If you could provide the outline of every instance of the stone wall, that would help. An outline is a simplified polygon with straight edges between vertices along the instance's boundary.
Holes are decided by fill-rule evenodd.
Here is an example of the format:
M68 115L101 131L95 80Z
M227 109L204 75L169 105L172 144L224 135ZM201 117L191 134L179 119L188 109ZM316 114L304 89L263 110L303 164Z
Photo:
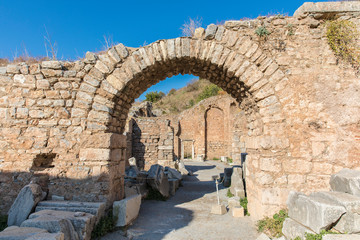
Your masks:
M37 174L44 173L49 177L51 194L66 195L68 199L91 200L95 201L120 199L122 195L122 176L124 172L126 149L126 140L123 134L129 109L136 98L150 86L167 77L179 74L192 74L207 79L216 84L238 101L246 119L247 136L243 137L248 153L248 166L246 174L250 214L255 218L270 215L284 206L289 190L308 191L329 189L328 180L331 174L344 167L359 168L360 96L359 77L350 65L338 59L330 49L325 36L327 19L339 17L347 19L360 26L360 2L337 2L333 3L318 3L303 7L292 17L276 16L245 21L228 21L223 26L209 25L206 30L198 28L192 38L187 37L157 41L141 48L127 48L120 44L99 55L87 53L85 59L75 62L46 61L39 64L18 64L0 68L0 185L0 208L5 212L21 186ZM266 37L259 37L254 31L261 26L265 26L271 34Z

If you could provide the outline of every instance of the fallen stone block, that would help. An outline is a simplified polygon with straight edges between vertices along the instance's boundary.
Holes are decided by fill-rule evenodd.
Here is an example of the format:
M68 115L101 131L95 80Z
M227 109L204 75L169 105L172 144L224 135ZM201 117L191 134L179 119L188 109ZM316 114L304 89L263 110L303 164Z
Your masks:
M213 214L222 215L226 213L227 211L225 205L221 204L222 205L215 204L217 205L213 205L211 209L211 213Z
M232 216L237 218L240 217L244 217L244 211L243 207L239 206L236 206L232 208Z
M32 236L35 235L42 233L49 233L45 230L40 228L26 227L10 226L0 232L0 240L22 240Z
M136 166L128 166L127 168L126 166L125 175L127 178L136 179L138 174L139 174L139 172Z
M117 227L121 227L125 226L129 224L136 219L139 213L140 208L141 204L141 195L136 195L128 198L126 198L120 201L115 201L113 204L113 215L118 218L117 219L116 225Z
M168 167L165 168L165 169L167 172L168 178L171 179L175 179L182 180L182 174L180 172L175 169Z
M360 240L360 235L354 234L327 234L322 237L323 240Z
M230 209L232 208L241 206L240 203L240 198L238 197L232 197L228 199L228 208Z
M339 192L317 192L310 195L319 196L325 198L336 203L345 207L346 212L340 219L334 228L338 231L342 233L360 233L360 197L355 196L347 193Z
M256 240L270 240L270 239L266 234L262 233L261 234Z
M295 239L296 237L300 237L301 240L304 240L305 238L305 233L314 234L316 233L306 227L295 221L290 218L286 218L283 224L282 232L287 239Z
M91 238L91 233L95 224L96 220L95 216L91 214L83 212L71 212L65 211L45 210L41 210L43 211L36 212L32 214L29 216L29 220L31 219L35 219L35 221L40 222L44 221L41 219L46 219L50 218L57 219L65 219L70 220L80 240L90 240ZM50 232L55 232L46 228L44 228Z
M147 182L153 189L158 191L165 197L169 197L169 184L167 176L164 173L163 167L157 164L154 165L153 164L148 172L147 181Z
M326 199L322 198L318 196L307 196L303 194L295 192L290 192L287 203L289 211L288 213L289 217L301 224L309 228L315 232L319 234L321 230L326 229L330 227L339 220L342 215L346 212L346 209L342 206Z
M30 184L22 188L20 192L11 207L8 213L8 220L7 222L8 226L14 226L12 225L20 226L22 222L26 220L31 212L33 212L37 204L46 197L46 193L43 192L41 188L38 184Z
M233 167L233 171L231 177L231 181L230 192L236 196L237 197L243 198L245 197L245 193L243 179L243 172L241 167Z
M179 179L168 179L169 183L169 192L171 196L174 196L179 185Z
M350 169L344 168L346 169L343 169L337 173L331 176L330 181L330 185L332 190L335 191L348 193L353 195L360 196L360 171L358 171Z
M69 219L58 218L54 216L44 215L36 218L25 220L21 225L21 227L30 227L41 228L46 230L51 233L54 233L61 232L64 234L64 238L66 239L73 240L79 240L79 236L78 235L74 228L74 227Z

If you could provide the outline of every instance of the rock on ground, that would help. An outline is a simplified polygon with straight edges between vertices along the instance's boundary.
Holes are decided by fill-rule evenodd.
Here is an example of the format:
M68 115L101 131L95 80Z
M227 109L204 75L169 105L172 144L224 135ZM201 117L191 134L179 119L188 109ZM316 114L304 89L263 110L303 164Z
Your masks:
M327 229L339 220L342 215L346 212L346 209L342 206L326 199L316 196L311 195L307 196L303 194L294 192L290 192L287 203L289 211L289 217L312 230L317 233L324 229Z
M120 201L115 201L113 204L113 215L117 217L116 227L121 227L125 226L129 224L136 219L139 213L140 208L141 204L141 195L135 195L124 199Z
M314 232L295 221L290 218L286 218L283 224L282 232L287 239L295 239L296 237L300 237L302 240L305 239L305 235L306 233L315 234L315 232Z
M26 220L31 212L33 212L36 206L46 195L42 190L40 186L36 184L29 184L24 187L20 192L11 207L8 213L8 223L7 221L8 226L14 226L12 225L20 226L22 222Z
M343 169L337 173L331 176L330 183L331 189L335 191L348 193L353 195L360 196L360 171L358 171L350 169L344 168L346 169Z
M35 235L42 233L48 233L46 230L38 228L28 227L23 227L21 228L17 226L12 226L8 227L0 233L0 240L20 240L25 239L34 235Z
M328 235L324 235L322 239L325 240L360 240L360 235L354 234L326 234Z
M164 170L163 167L157 164L154 165L153 164L148 172L147 181L147 182L153 189L158 191L165 197L169 197L169 184L167 176L164 174Z

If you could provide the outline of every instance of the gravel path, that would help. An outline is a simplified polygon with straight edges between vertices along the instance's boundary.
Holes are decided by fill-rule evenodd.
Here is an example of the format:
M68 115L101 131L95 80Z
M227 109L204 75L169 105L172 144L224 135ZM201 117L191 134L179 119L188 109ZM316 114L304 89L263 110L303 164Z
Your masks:
M255 240L258 235L254 222L251 221L250 217L238 218L233 218L230 211L224 215L214 215L210 213L211 206L217 203L215 184L211 177L222 172L225 166L221 163L216 161L207 161L205 162L185 162L187 168L193 172L195 176L186 176L183 181L183 186L177 191L175 195L166 201L159 201L147 200L142 203L139 216L132 225L128 227L127 234L128 238L136 240L144 240L142 239L155 240L165 239L172 240L196 240L208 239L227 240ZM102 240L115 239L125 239L120 231L111 233L102 238ZM226 193L228 189L220 189L220 201L226 205L227 201Z

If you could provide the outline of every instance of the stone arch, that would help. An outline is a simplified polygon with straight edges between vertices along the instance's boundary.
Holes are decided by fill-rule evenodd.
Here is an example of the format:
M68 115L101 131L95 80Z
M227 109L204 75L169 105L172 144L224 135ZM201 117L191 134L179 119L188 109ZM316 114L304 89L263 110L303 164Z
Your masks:
M260 158L259 145L263 144L262 148L269 152L277 152L277 159L286 156L287 140L282 133L274 134L274 125L285 121L280 102L275 90L276 86L287 80L284 74L273 59L269 58L260 48L257 42L247 36L238 40L236 44L229 44L231 33L223 41L219 38L207 39L206 36L190 38L184 37L157 41L151 44L137 49L127 48L121 44L109 49L107 53L97 56L93 55L93 67L84 78L76 99L73 111L77 111L77 103L83 101L85 95L88 99L88 110L80 110L86 119L86 129L92 134L103 131L115 134L123 134L127 114L132 104L147 88L168 77L180 74L192 74L209 80L220 87L238 101L241 108L246 112L248 131L247 148L251 153L249 159L254 158L253 165L249 165L247 178L250 183L247 188L249 192L255 189L258 183L256 173L260 168L256 163ZM248 195L249 201L258 202L253 205L253 210L259 206L259 201L262 193L258 191ZM109 166L118 165L109 159ZM276 159L279 167L281 161ZM258 211L263 215L263 210ZM82 149L88 147L82 145Z

